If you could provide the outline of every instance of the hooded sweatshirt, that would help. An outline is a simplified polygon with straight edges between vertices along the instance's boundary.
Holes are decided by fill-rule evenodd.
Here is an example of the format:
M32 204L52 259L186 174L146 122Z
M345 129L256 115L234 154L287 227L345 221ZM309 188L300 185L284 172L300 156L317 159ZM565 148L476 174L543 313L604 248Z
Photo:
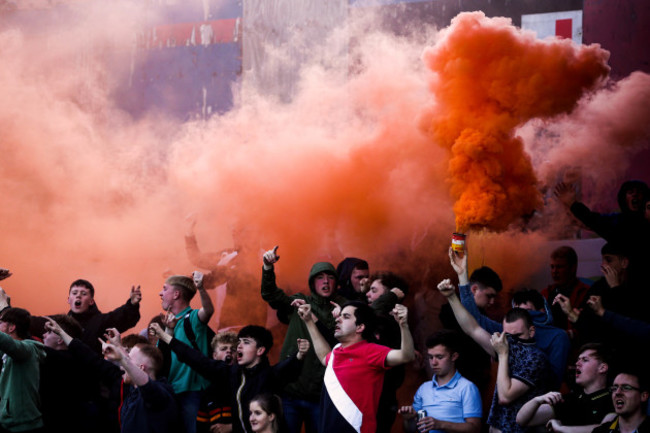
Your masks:
M631 257L639 257L647 259L646 242L650 237L649 226L644 218L643 207L645 200L650 194L648 187L644 182L636 180L623 182L616 197L621 212L605 214L591 211L587 206L580 202L573 203L570 208L573 215L591 230L609 242L613 241L623 243ZM627 205L626 194L633 189L638 189L641 193L641 211L631 211Z
M121 333L135 326L140 318L139 304L132 304L129 298L125 304L108 313L103 313L97 308L96 304L91 305L87 311L83 313L75 313L69 310L68 315L76 319L81 325L83 329L81 340L96 352L101 354L101 346L98 340L105 332L107 328L115 328Z
M309 339L311 346L303 360L303 367L298 379L286 385L283 389L284 394L297 399L306 400L319 402L325 368L315 354L309 333L304 323L297 313L297 309L289 305L296 299L302 299L311 305L312 311L317 317L320 322L332 332L335 326L335 322L331 312L333 308L329 301L333 301L341 305L347 300L334 292L331 297L325 298L315 293L313 281L315 276L321 272L326 272L336 276L334 267L330 263L321 262L315 264L312 268L309 278L310 295L299 293L289 296L281 289L277 288L274 270L263 270L261 292L263 299L273 308L284 312L288 318L288 327L280 356L281 361L290 357L296 350L296 339Z
M535 329L535 340L538 348L547 356L553 372L557 381L555 385L556 389L563 381L570 349L570 340L567 333L563 330L552 325L553 318L546 300L544 300L545 306L545 312L533 310L528 311L532 318ZM477 321L481 327L491 334L495 332L503 332L503 324L488 318L480 312L476 304L469 285L460 286L460 294L461 302L466 309Z
M353 287L350 279L354 270L357 266L361 266L364 269L368 269L368 263L364 260L352 257L348 257L339 263L336 269L339 281L339 287L338 294L349 300L357 300L365 302L366 301L366 297L365 293L358 293Z

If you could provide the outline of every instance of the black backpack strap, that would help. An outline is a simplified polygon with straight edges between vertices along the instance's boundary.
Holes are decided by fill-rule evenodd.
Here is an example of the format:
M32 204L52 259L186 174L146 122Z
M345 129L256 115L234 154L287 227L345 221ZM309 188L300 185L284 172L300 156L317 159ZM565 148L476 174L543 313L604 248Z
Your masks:
M197 344L196 340L196 336L191 325L190 316L191 313L187 313L183 318L183 324L185 333L193 348L197 350L200 350Z

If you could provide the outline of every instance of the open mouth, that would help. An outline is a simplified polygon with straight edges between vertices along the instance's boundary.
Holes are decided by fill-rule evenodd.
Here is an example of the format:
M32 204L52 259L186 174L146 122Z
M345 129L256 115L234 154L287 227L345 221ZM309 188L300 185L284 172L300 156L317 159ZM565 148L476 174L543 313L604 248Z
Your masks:
M233 357L230 355L228 355L226 356L224 361L228 364L232 363Z
M76 300L74 303L74 306L78 308L81 306L82 302L80 300Z
M618 399L614 401L615 408L618 409L622 409L624 405L624 401L620 399Z
M236 357L237 355L237 361L240 361L243 357L243 353L238 351Z

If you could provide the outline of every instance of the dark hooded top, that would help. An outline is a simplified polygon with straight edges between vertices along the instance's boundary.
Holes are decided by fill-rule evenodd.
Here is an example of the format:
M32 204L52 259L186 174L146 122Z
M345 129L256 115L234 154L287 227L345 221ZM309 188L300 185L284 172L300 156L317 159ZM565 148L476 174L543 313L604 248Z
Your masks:
M360 265L364 269L368 269L368 263L364 260L352 257L348 257L339 263L336 269L338 276L339 285L338 294L349 300L357 300L366 302L366 298L365 294L356 292L353 287L351 281L351 275L355 268Z
M81 325L83 329L81 340L96 352L101 354L101 346L98 340L105 332L106 328L115 328L121 333L135 326L140 319L139 303L134 305L129 299L125 304L108 313L103 313L97 308L96 304L91 305L87 311L83 313L75 313L70 310L67 314L77 320Z
M281 289L277 287L274 269L263 270L261 290L262 298L273 308L279 311L283 311L288 321L288 327L280 356L280 360L288 359L295 351L297 338L308 339L311 345L303 361L304 365L297 380L286 385L283 390L284 394L288 395L294 398L316 402L320 401L320 396L325 368L317 357L313 349L313 344L306 326L291 303L296 299L303 299L312 306L312 311L327 329L333 330L336 325L331 313L333 308L329 301L337 302L340 306L347 301L335 292L328 298L320 297L314 290L313 279L320 272L326 272L334 274L335 270L330 263L321 262L313 265L309 278L310 295L299 293L289 296Z

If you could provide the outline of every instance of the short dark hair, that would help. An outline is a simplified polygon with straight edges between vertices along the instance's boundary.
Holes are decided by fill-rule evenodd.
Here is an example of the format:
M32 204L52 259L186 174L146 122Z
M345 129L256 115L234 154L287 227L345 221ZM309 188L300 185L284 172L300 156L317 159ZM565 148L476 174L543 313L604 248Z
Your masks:
M73 317L69 315L65 314L55 314L48 317L56 322L67 334L73 338L80 339L83 332L83 328L79 322Z
M543 296L537 290L524 288L514 293L512 299L512 306L517 307L528 302L531 302L536 310L541 310L546 308Z
M612 367L612 363L614 359L614 353L610 347L602 343L597 343L593 342L584 344L580 347L578 351L578 355L588 350L594 351L594 357L600 361L607 364Z
M139 334L132 334L122 337L122 344L124 348L130 349L140 344L148 344L149 340L145 337Z
M527 310L520 308L516 307L511 309L505 314L504 319L506 323L512 323L520 319L524 320L526 326L529 327L533 326L533 322L531 316Z
M0 320L13 324L15 327L15 332L17 337L23 339L29 339L30 337L31 314L25 309L13 307L10 307L0 312Z
M79 286L85 288L89 290L92 298L93 297L94 299L95 290L92 284L88 281L84 279L78 279L74 281L70 284L69 293L74 286Z
M622 365L616 372L616 376L624 374L636 377L639 383L639 387L642 392L649 392L650 390L648 381L647 376L643 367L637 363L631 363L633 364Z
M355 308L354 313L356 325L365 325L361 335L364 340L371 342L375 341L375 332L377 325L377 317L374 310L367 304L360 301L349 301L342 305L341 311L346 307L350 306Z
M264 347L265 349L264 355L268 354L268 353L273 345L273 337L270 331L262 326L254 325L247 325L240 330L237 336L238 339L245 338L252 338L256 343L257 347Z
M459 353L459 342L462 337L457 331L449 330L442 330L435 333L428 337L426 341L426 345L427 349L431 349L439 345L445 346L450 353Z
M551 254L551 259L562 259L566 260L568 265L572 267L577 266L578 262L578 257L576 251L572 247L568 246L560 246L554 250Z
M379 279L381 283L389 289L396 288L402 290L406 294L409 288L408 284L404 279L390 271L380 271L373 274L370 278L371 283Z
M611 241L603 245L601 249L601 255L614 255L622 257L629 258L629 253L621 242Z
M162 352L159 348L149 343L145 343L141 342L134 345L133 347L137 347L146 357L150 359L154 373L155 377L159 377L163 367L164 359Z
M470 277L470 284L474 284L477 283L485 287L492 287L496 292L500 292L502 289L502 282L500 278L496 272L492 269L486 266L483 266L473 271Z

